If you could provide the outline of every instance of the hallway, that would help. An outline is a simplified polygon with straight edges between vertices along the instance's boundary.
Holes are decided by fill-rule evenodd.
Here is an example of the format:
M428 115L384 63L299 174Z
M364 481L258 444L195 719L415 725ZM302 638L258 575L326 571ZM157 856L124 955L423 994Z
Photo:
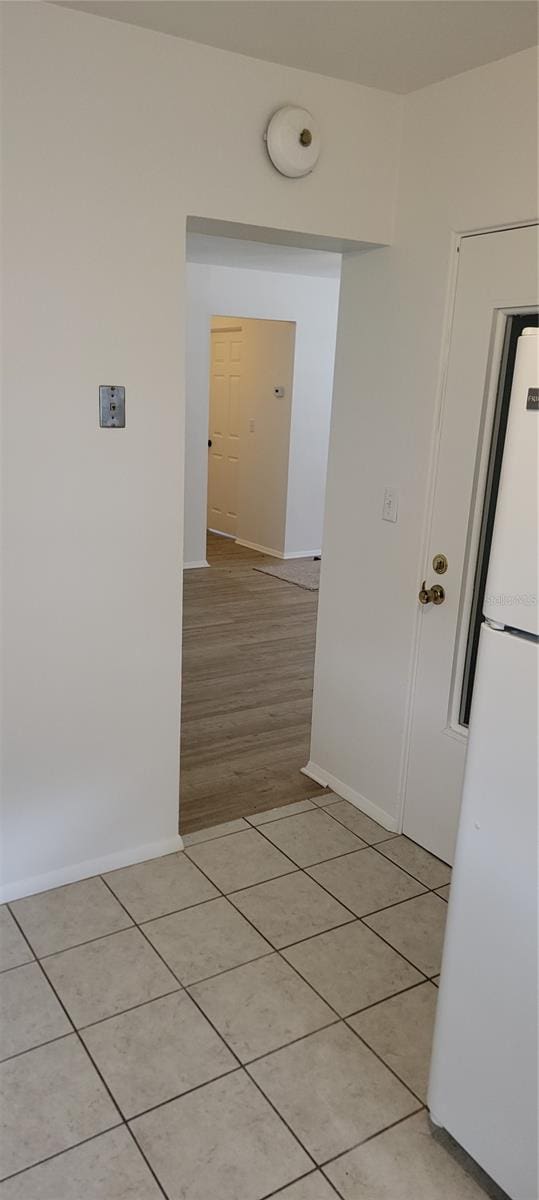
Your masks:
M299 772L309 759L309 749L318 593L308 591L255 571L253 567L277 561L210 533L207 546L208 568L185 571L184 582L181 753L181 833L189 833L312 796L323 791Z

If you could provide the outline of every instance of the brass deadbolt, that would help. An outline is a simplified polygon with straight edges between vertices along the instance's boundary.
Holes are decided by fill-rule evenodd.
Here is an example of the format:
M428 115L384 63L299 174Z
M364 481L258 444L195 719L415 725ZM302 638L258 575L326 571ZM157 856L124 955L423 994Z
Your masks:
M304 147L309 147L312 143L312 132L307 128L303 128L299 136L300 144Z
M444 554L436 554L433 559L432 564L434 571L438 574L443 574L447 571L448 565L448 560Z

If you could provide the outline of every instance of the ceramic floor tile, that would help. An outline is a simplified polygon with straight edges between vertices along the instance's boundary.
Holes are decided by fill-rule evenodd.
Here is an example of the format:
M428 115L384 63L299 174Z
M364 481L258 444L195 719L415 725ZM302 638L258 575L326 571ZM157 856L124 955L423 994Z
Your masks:
M284 957L336 1010L341 1016L346 1016L421 981L422 975L360 922L355 922L322 934L283 951Z
M349 1024L421 1100L426 1101L436 1003L438 994L436 988L429 982L389 999L349 1019Z
M121 869L107 874L105 878L112 890L138 924L187 907L215 897L217 893L214 887L183 853L179 852Z
M447 904L434 894L429 893L366 918L366 923L400 952L429 977L439 973L442 954L447 908Z
M324 1162L414 1111L419 1103L357 1037L343 1023L314 1034L252 1064L248 1070L289 1126L318 1163Z
M435 975L437 976L432 977L431 982L437 986L439 985L440 977L440 975Z
M335 793L330 791L310 798L311 802L318 807L328 807L335 803L339 802L342 798Z
M179 988L179 984L140 932L136 929L130 929L43 960L43 967L76 1026L81 1027Z
M0 972L32 961L34 956L17 926L6 905L1 905L0 910Z
M161 1191L127 1129L120 1126L22 1173L0 1184L0 1200L164 1200Z
M421 1112L358 1147L325 1168L325 1172L338 1189L344 1200L439 1200L485 1200L485 1193L479 1185L432 1135L425 1112Z
M317 881L358 916L362 916L424 892L425 888L383 857L374 848L367 849L309 868L307 873Z
M291 1185L278 1193L274 1200L335 1200L337 1194L321 1172L317 1171ZM3 1199L0 1193L0 1200Z
M230 899L275 947L280 948L353 919L350 913L314 881L302 872L296 873L263 883L230 895Z
M241 1061L245 1062L269 1052L334 1020L334 1014L306 983L276 954L241 967L194 986L189 991Z
M449 900L450 888L449 883L448 885L435 889L437 895L438 895L447 902Z
M23 1052L72 1031L72 1027L46 979L37 963L31 963L0 974L0 1059Z
M41 957L126 928L133 923L100 878L91 878L18 900L11 907L36 954Z
M350 803L344 800L339 800L331 806L331 815L363 840L366 844L375 844L392 838L396 835L384 828Z
M134 1121L131 1128L171 1200L260 1200L308 1171L313 1163L243 1071L239 1071L200 1089Z
M72 1035L6 1061L0 1067L0 1179L17 1172L119 1123L119 1115L77 1037Z
M129 1118L216 1078L237 1066L236 1060L185 992L178 992L97 1024L82 1032L83 1039L125 1117Z
M295 866L274 847L255 829L212 841L190 848L187 852L190 858L212 879L216 886L226 893L293 871Z
M268 824L263 827L263 833L275 845L290 857L301 868L362 848L365 844L342 825L334 820L328 813L315 809L315 810Z
M203 829L193 833L182 835L183 842L185 847L198 844L208 840L234 833L240 832L249 828L248 821L241 818Z
M251 825L256 827L260 825L307 811L313 811L315 806L311 800L303 800L297 802L257 813L247 818Z
M225 970L232 968L271 952L271 947L226 899L220 898L151 922L144 926L144 931L152 943L184 985L194 983Z
M406 837L398 835L379 847L379 851L385 856L408 872L429 888L438 888L449 883L451 876L451 868L446 864Z

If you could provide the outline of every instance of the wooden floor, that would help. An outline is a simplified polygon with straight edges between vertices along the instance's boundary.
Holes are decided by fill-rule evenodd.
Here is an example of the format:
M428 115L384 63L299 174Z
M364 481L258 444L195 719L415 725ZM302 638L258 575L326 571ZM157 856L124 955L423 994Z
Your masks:
M233 541L208 534L208 568L187 570L184 574L180 829L186 833L319 793L323 790L299 772L309 759L314 655L318 592L310 592L253 570L253 566L276 561L237 545Z

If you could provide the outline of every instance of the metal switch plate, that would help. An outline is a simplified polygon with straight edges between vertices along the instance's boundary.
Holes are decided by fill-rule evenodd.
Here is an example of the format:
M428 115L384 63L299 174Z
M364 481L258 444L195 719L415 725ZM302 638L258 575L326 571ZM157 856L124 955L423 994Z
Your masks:
M394 487L386 487L384 493L384 497L382 515L382 520L394 523L397 521L398 513L398 490Z
M100 385L99 390L99 412L100 426L103 428L121 428L125 427L125 387L117 385Z

